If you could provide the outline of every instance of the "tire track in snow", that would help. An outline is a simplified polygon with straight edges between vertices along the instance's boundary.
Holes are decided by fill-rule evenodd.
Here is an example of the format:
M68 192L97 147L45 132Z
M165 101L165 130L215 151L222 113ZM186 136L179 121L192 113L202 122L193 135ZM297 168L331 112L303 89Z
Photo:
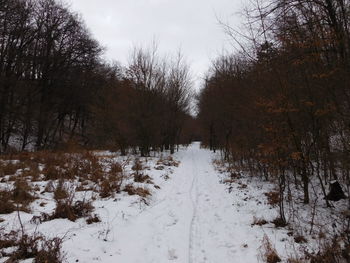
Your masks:
M194 256L194 239L196 234L195 223L197 215L197 204L198 200L197 183L197 173L198 173L196 160L195 162L194 158L194 154L192 150L191 154L192 166L192 173L193 177L192 182L189 193L192 204L192 216L190 224L189 235L189 250L188 261L189 263L193 263L195 259Z

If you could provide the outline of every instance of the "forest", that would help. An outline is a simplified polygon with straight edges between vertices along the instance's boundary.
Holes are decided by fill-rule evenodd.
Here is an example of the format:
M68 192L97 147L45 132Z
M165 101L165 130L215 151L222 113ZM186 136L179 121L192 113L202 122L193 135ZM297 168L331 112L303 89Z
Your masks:
M349 86L350 64L349 2L341 0L335 1L307 1L274 1L268 5L262 6L260 1L247 13L251 35L246 35L246 40L252 41L244 51L219 57L213 64L199 99L199 111L198 118L203 128L205 143L213 150L221 150L226 160L239 163L248 170L267 179L277 175L282 193L286 188L286 180L292 178L296 182L300 182L304 193L303 200L305 204L309 204L309 182L313 176L318 179L326 196L325 187L332 180L343 179L349 191L349 179L350 99ZM226 25L226 29L232 37L236 37L234 29Z
M90 242L116 242L111 236L111 228L131 218L140 224L131 228L143 233L145 226L139 214L149 210L147 226L153 226L147 245L156 247L152 251L165 247L165 258L179 262L199 262L200 250L208 257L218 261L223 247L231 249L230 245L220 246L210 256L211 244L204 249L196 245L213 239L216 234L240 247L238 260L262 258L266 263L343 263L350 261L350 0L247 0L243 13L243 29L217 18L219 26L232 43L231 49L215 57L202 81L201 89L196 92L190 65L181 51L166 55L161 54L157 43L132 48L128 65L107 61L103 56L105 49L93 36L80 14L73 12L67 3L54 0L0 0L0 216L0 230L4 230L3 223L19 220L20 227L15 236L0 233L0 254L15 260L35 257L38 262L62 262L61 247L69 249L64 238L51 241L42 237L32 240L25 233L23 225L33 225L33 219L44 225L63 218L73 222L103 226ZM190 241L184 253L174 249L162 239L166 234L155 227L179 227L188 224L188 229L179 228L175 231ZM115 224L98 209L106 207L112 211L116 202L119 206ZM252 243L226 235L232 227L239 234L243 226ZM115 257L127 261L142 255L132 253L126 248ZM8 247L21 247L23 241L27 250L13 253L2 252ZM161 253L150 254L149 262L165 262ZM293 251L284 252L280 246L291 239ZM22 224L20 211L34 217ZM28 254L28 246L34 242L36 255ZM48 261L45 248L57 258ZM171 223L159 220L167 215ZM219 228L213 233L206 227ZM231 255L221 262L231 262ZM256 210L245 210L241 207L252 207ZM46 200L55 205L46 207ZM92 222L79 221L87 217ZM72 261L76 251L70 251ZM90 214L96 208L99 214Z
M188 66L180 52L171 58L161 57L157 52L157 44L153 44L149 48L143 47L134 48L129 66L122 67L116 63L108 63L101 58L104 49L93 37L78 14L73 13L64 3L52 0L25 1L21 0L1 0L0 5L0 102L0 152L4 153L15 150L38 150L59 148L72 141L85 147L107 147L120 150L125 154L127 148L139 146L142 156L149 155L151 150L169 149L173 152L175 148L180 142L188 142L190 135L184 135L183 127L193 119L190 114L191 79Z

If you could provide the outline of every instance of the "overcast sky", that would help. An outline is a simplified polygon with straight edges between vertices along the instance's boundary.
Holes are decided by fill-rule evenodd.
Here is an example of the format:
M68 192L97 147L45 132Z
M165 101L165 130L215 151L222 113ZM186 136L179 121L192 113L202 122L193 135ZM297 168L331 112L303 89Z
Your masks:
M165 53L177 52L180 48L192 68L192 73L198 89L201 79L209 67L211 60L224 50L230 50L229 41L218 24L217 17L234 25L240 23L238 13L242 8L242 0L68 0L73 10L80 13L94 36L106 49L105 57L109 60L116 60L126 65L131 51L134 46L149 46L153 39L158 41L160 52Z

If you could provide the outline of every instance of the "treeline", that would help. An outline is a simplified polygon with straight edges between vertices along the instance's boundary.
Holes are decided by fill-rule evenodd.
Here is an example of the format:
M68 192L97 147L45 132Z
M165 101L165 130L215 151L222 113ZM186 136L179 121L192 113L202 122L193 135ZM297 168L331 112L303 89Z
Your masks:
M86 146L115 148L125 153L127 148L140 146L142 155L148 155L151 149L156 150L167 148L173 151L177 143L184 139L184 123L190 123L193 118L189 115L189 100L191 84L188 67L181 56L171 61L157 55L156 48L146 49L136 49L129 65L125 68L107 63L101 59L103 50L97 41L93 38L79 15L71 11L64 3L53 0L0 0L0 153L7 152L15 147L19 150L55 148L71 140Z
M174 60L166 60L157 55L157 46L146 49L140 48L134 50L129 66L124 71L117 67L111 76L113 80L106 83L98 99L94 113L94 122L93 137L98 146L105 143L115 145L123 154L130 146L134 149L139 148L142 156L148 156L151 150L169 150L174 153L176 145L183 143L187 144L191 141L192 133L190 129L193 119L190 115L191 81L188 67L180 53ZM114 76L120 76L117 80Z
M294 197L293 191L289 187L289 183L302 186L304 203L310 203L310 181L315 179L320 185L325 196L327 191L326 184L335 179L341 180L349 188L350 154L350 29L349 24L350 2L346 0L274 0L265 2L255 1L256 5L247 11L249 33L243 38L248 42L240 43L244 50L234 55L226 55L219 58L212 66L203 90L199 97L199 118L203 131L205 144L214 150L218 149L222 150L226 159L241 166L255 174L268 178L275 178L280 189L281 207L281 217L284 222L283 199L287 190L290 198ZM238 41L236 31L226 25L227 32Z

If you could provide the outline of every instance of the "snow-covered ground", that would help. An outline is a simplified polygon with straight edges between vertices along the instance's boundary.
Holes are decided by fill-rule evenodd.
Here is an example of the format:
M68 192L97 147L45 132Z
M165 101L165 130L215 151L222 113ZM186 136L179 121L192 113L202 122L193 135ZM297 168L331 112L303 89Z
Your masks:
M182 148L174 155L174 159L180 161L180 166L172 168L173 172L166 174L169 179L165 180L164 173L167 171L152 169L156 164L156 158L147 159L147 165L152 168L147 172L160 189L152 189L152 196L147 204L137 196L129 196L125 194L119 194L114 198L104 199L98 198L93 203L95 208L94 212L101 218L101 222L88 225L83 218L71 223L68 219L56 219L36 225L30 222L33 215L21 212L21 219L27 232L40 232L49 237L64 237L63 250L67 262L88 262L161 263L165 262L194 263L206 262L221 263L229 262L242 263L262 262L261 255L261 246L264 235L268 236L282 258L286 258L289 253L295 249L292 238L287 235L287 230L275 228L272 224L261 226L251 226L255 218L263 218L269 221L277 217L277 211L267 204L263 193L270 191L273 186L265 183L263 188L255 184L249 185L240 182L229 185L221 183L224 175L216 170L213 164L214 154L205 149L201 149L199 143L194 143L187 148ZM0 224L8 230L19 228L18 216L15 212L8 215L0 216L5 221ZM53 209L54 203L48 203L45 209Z

